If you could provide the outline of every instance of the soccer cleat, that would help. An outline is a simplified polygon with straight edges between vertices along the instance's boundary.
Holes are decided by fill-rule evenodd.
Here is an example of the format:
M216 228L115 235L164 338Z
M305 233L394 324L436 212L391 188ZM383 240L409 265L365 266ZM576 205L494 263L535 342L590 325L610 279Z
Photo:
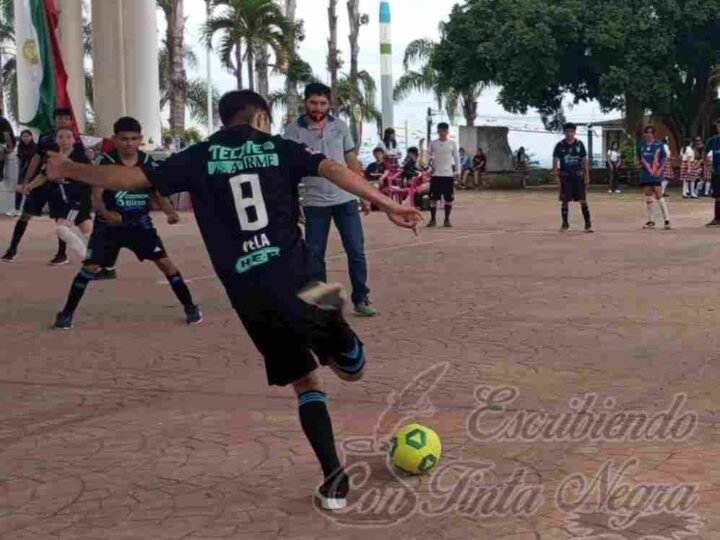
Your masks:
M347 294L342 284L336 283L312 282L300 291L297 295L302 301L326 311L338 311L341 313L347 298Z
M444 227L448 228L452 228L452 225L449 219L446 219L444 222Z
M354 306L354 311L355 315L362 317L373 317L377 315L377 311L370 304L369 300L366 300Z
M343 470L325 480L319 488L317 492L317 496L320 501L321 507L326 510L341 510L347 507L347 497L349 490L349 478Z
M568 232L570 229L570 227L568 223L563 223L561 226L560 232Z
M51 266L59 266L68 264L69 262L67 255L56 254L56 255L48 264Z
M427 228L431 228L436 226L436 220L433 218L431 218L427 225Z
M646 229L654 229L655 227L655 222L651 221L648 221L643 227L644 231Z
M61 312L57 313L56 318L54 324L54 328L64 330L69 330L73 328L73 314L67 314L61 311Z
M7 263L14 262L16 258L16 252L15 252L8 250L3 256L1 260Z
M594 231L591 225L586 225L584 231L586 233L593 233Z
M614 193L619 194L623 193L622 192L621 190L617 189L614 192Z
M720 227L720 220L714 219L713 220L705 225L705 226L709 228L713 228Z
M186 321L188 325L193 325L198 324L202 322L203 318L202 314L198 306L195 305L185 306Z
M95 279L96 281L109 280L113 280L117 279L117 273L115 269L105 268L101 268L97 274Z
M672 230L671 224L669 220L666 220L664 224L664 229L667 230Z

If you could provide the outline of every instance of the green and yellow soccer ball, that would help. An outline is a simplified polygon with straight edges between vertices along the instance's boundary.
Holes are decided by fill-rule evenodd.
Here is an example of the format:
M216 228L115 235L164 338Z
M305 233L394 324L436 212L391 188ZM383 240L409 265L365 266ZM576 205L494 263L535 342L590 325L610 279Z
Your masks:
M435 431L425 426L417 424L410 424L397 431L392 438L389 454L393 464L400 469L411 474L424 474L439 462L442 450L441 440Z

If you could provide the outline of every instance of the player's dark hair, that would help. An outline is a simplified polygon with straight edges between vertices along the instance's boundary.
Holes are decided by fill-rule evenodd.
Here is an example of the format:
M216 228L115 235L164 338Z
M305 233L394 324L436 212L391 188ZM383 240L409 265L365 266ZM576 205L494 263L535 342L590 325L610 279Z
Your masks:
M383 148L381 147L377 147L373 149L372 153L374 154L379 152L384 154L385 152Z
M332 95L331 88L324 84L318 82L307 84L304 90L304 98L306 101L312 96L316 95L323 96L330 100Z
M578 129L577 128L576 124L569 122L567 123L565 123L562 127L563 131L572 130L576 131Z
M236 90L225 93L220 100L219 105L219 113L223 127L229 127L232 122L236 121L242 124L247 124L251 123L254 116L259 112L267 114L268 118L271 118L271 110L266 100L259 94L250 90Z
M142 134L142 129L141 125L138 120L132 117L126 116L120 118L115 122L114 127L114 134L118 135L119 133L126 132Z
M651 125L648 125L644 127L643 132L644 133L652 132L654 135L656 132L656 131L655 127Z
M449 124L445 122L440 122L442 123L438 123L437 128L439 130L449 130Z
M417 156L419 156L419 151L417 147L411 147L407 149L407 153L410 154Z
M70 109L65 107L59 107L54 110L54 112L53 117L56 118L62 116L67 116L72 117L72 113Z

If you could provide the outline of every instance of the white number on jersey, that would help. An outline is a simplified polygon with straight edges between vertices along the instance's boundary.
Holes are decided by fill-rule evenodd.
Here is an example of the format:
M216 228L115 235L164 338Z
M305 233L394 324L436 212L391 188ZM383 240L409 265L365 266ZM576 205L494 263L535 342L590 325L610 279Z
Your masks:
M267 227L269 220L267 210L263 196L258 174L243 174L233 177L229 180L233 193L236 210L238 217L241 230L246 231L256 231ZM249 197L243 197L243 185L249 186ZM255 209L253 221L249 211L251 208Z

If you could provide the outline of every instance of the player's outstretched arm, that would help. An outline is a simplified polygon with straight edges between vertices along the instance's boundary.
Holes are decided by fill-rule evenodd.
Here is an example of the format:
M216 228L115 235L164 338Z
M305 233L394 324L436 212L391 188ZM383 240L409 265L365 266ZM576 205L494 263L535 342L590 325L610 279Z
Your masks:
M422 220L422 215L417 209L399 204L384 195L365 181L363 177L343 166L329 159L325 159L321 163L319 169L320 174L343 189L366 201L373 203L386 213L391 221L399 226L412 229L417 233L417 228Z
M127 167L114 165L108 166L98 166L74 162L66 157L54 152L48 152L48 158L46 168L48 178L72 178L90 185L117 191L131 191L151 186L149 181L140 167Z

